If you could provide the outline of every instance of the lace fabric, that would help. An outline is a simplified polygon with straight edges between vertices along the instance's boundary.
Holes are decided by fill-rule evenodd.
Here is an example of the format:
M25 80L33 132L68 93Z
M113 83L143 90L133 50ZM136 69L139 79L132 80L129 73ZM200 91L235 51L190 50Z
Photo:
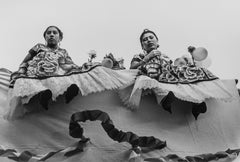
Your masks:
M209 98L212 98L225 101L227 102L232 100L237 97L227 89L224 85L220 79L189 84L175 84L163 83L159 82L155 79L142 75L137 78L134 86L126 88L126 89L119 91L119 95L124 104L131 108L131 109L135 109L139 107L140 101L144 90L146 90L151 89L154 93L155 94L159 104L163 96L167 95L170 91L173 92L176 97L181 100L196 103L200 103Z
M8 93L9 106L9 110L7 113L7 118L11 118L17 116L22 116L25 112L25 110L22 110L21 105L28 103L31 98L41 92L49 89L52 93L52 100L55 101L58 96L64 94L68 87L74 84L77 85L80 91L81 95L85 96L92 93L100 92L106 90L112 90L121 89L133 84L135 80L138 70L112 70L101 66L97 66L87 72L72 74L67 76L55 77L50 77L45 79L27 78L18 78L15 83L13 89L10 89Z

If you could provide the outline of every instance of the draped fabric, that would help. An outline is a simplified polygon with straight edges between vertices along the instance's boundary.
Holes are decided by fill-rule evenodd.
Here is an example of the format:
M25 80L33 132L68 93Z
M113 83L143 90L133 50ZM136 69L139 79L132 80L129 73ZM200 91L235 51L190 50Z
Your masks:
M112 121L107 113L100 110L88 110L90 111L85 111L74 113L71 117L69 128L70 135L75 138L85 138L83 135L83 129L80 124L77 123L80 122L84 122L87 120L95 121L96 120L100 120L103 128L105 130L109 137L118 142L128 142L133 148L138 147L140 147L140 151L144 149L150 151L156 149L161 149L165 147L166 147L166 142L158 139L152 136L150 137L144 136L140 137L135 134L132 132L124 132L114 127L113 121Z
M119 91L119 95L123 103L131 109L136 109L139 107L142 95L149 93L153 93L156 97L158 103L160 104L162 100L169 92L173 93L175 97L181 100L185 101L199 104L203 102L207 99L212 98L227 101L231 101L239 97L235 95L225 87L221 80L212 73L207 69L195 66L196 65L189 64L178 66L173 65L169 57L163 54L161 56L157 56L151 59L144 64L138 67L139 71L139 74L135 82L134 86L131 86ZM141 54L134 56L132 62L141 62L146 55Z
M203 160L211 162L220 162L224 161L231 162L238 162L234 159L238 158L240 142L240 129L239 125L240 119L239 100L235 100L231 102L225 102L213 99L207 100L208 109L207 113L199 117L197 121L192 117L190 110L190 106L186 103L177 102L173 104L173 114L169 114L161 109L161 107L154 102L154 98L147 96L143 99L139 109L136 111L130 111L123 106L119 101L118 95L111 91L106 91L99 93L91 94L85 97L77 96L74 101L68 104L63 103L64 98L60 97L57 101L50 104L51 107L48 111L41 109L39 111L30 113L19 120L11 121L0 119L0 161L15 162L13 161L25 162L45 161L48 162L74 162L78 161L101 162L113 162L152 161L165 161L170 162L185 161L197 162ZM71 121L77 121L83 129L85 138L78 139L72 138L69 134L69 124L72 114L79 112L84 112L97 109L108 114L114 124L114 128L125 131L131 131L139 137L145 136L150 137L152 136L159 139L166 140L168 146L161 149L155 149L145 153L142 149L134 148L126 142L117 142L110 138L101 125L102 121L97 121L91 122L87 120L84 122L77 119ZM237 94L237 90L234 81L224 81L225 86ZM37 110L36 101L32 100L28 105L23 105ZM0 99L1 115L6 101L1 97ZM0 91L3 97L6 92ZM95 120L98 115L94 116Z
M85 96L91 93L100 92L106 90L114 90L128 86L134 83L137 74L137 70L119 70L115 71L104 67L99 63L84 64L84 66L77 66L72 60L65 49L60 48L52 49L42 44L38 44L28 51L29 53L20 66L20 68L25 70L25 73L15 72L11 74L10 87L8 95L9 109L6 113L5 118L10 120L22 116L29 111L22 106L30 101L29 100L38 95L40 96L40 103L44 109L48 109L48 102L51 100L55 101L58 96L65 94L66 98L66 103L68 103L78 94Z
M53 100L55 100L57 96L61 95L70 85L75 84L79 87L80 91L83 96L87 95L91 93L100 92L104 90L110 90L119 88L124 87L130 85L134 83L137 72L136 70L120 70L116 71L103 67L99 65L95 65L87 69L82 70L78 72L75 71L67 75L63 75L44 77L19 77L16 81L12 90L13 96L16 97L20 97L31 96L44 90L49 89L53 92Z
M36 95L43 91L50 90L52 95L51 97L54 102L57 97L64 94L71 85L76 85L78 88L81 95L85 96L89 94L103 91L108 90L115 90L123 88L133 84L135 80L137 74L137 70L113 70L104 67L99 64L91 65L84 68L78 70L74 69L66 75L42 76L19 76L16 80L12 89L9 90L8 99L9 97L9 110L6 115L6 118L9 119L19 117L25 114L27 110L20 108L22 104L28 103L31 98Z
M225 86L222 81L218 79L210 81L201 82L192 84L168 84L159 82L155 79L142 75L138 76L135 82L134 86L130 86L126 88L119 91L119 95L123 103L132 109L136 109L139 107L142 95L147 94L144 92L149 92L149 91L155 95L158 103L160 104L161 101L164 95L165 97L169 92L173 92L176 98L180 99L181 100L195 103L199 103L203 102L207 99L211 99L212 98L220 100L227 102L229 102L238 98L239 96L235 94L227 88Z
M128 142L132 147L129 153L130 153L129 158L124 160L130 162L135 161L144 162L142 161L153 162L180 162L178 161L187 162L221 162L223 161L230 162L237 158L240 152L240 149L228 150L215 153L209 153L192 156L181 157L176 154L170 154L165 156L151 157L145 158L141 156L141 154L158 149L162 149L166 146L166 142L160 140L152 136L150 137L144 136L140 137L135 134L131 132L126 132L120 131L116 129L112 121L107 113L100 110L89 110L72 114L71 119L69 125L69 133L72 137L76 138L80 138L81 140L73 145L56 151L49 152L43 155L38 155L30 151L24 151L20 153L13 149L8 149L0 148L0 158L7 158L17 162L26 162L49 161L55 162L66 161L72 161L72 156L81 156L86 150L89 145L90 139L85 137L83 134L84 130L78 122L85 122L88 120L94 121L96 120L100 120L102 126L110 138L118 142Z
M239 98L239 94L238 96L225 87L222 81L218 79L210 81L194 83L195 84L167 84L159 82L156 80L151 78L144 75L140 75L136 80L134 86L130 86L124 89L118 91L119 96L122 101L126 106L132 110L135 110L139 108L142 96L150 95L154 95L158 103L163 109L167 111L171 114L173 113L171 109L173 103L176 99L180 99L182 101L191 103L192 107L192 113L196 120L201 113L206 113L207 109L207 105L206 105L205 101L209 99L216 99L221 100L226 102L230 102Z
M82 144L78 143L72 146L56 151L49 152L44 155L38 155L30 151L17 152L17 150L11 149L6 149L0 148L0 161L4 160L5 161L9 158L8 162L41 162L39 161L48 162L55 162L68 161L75 162L75 161L71 159L79 160L81 159L75 158L82 155L80 154L84 154L84 152L83 148L88 146L88 144L86 143L82 145L84 146L78 147ZM124 160L126 162L131 162L135 161L142 162L180 162L178 161L185 162L235 162L234 160L239 156L240 150L240 149L236 149L234 150L228 149L228 150L215 153L211 153L203 154L192 156L181 157L175 154L170 154L166 156L161 156L153 158L143 158L138 156L129 158ZM93 160L90 162L96 162L96 158L92 157Z

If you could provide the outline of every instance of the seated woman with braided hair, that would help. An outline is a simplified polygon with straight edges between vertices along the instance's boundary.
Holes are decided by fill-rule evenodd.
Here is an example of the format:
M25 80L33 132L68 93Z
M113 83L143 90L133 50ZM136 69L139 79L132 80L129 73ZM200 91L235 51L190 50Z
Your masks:
M183 63L179 66L174 64L172 60L169 57L158 50L159 47L157 35L151 30L145 29L140 37L140 41L143 51L143 53L134 56L131 62L130 69L139 69L139 75L136 80L134 87L124 91L124 90L119 92L120 96L124 103L132 109L136 109L139 105L141 98L142 94L148 92L154 93L158 101L166 111L172 113L171 108L171 103L177 98L181 100L186 101L192 103L192 112L196 120L200 113L205 113L207 109L206 103L204 101L208 98L212 98L221 99L227 101L232 100L232 94L227 90L222 82L214 75L209 71L207 69L195 66L195 64L187 63ZM178 60L174 63L179 63L184 60ZM195 52L193 48L191 52Z
M48 109L48 104L50 99L55 100L60 95L65 94L66 103L68 103L80 92L81 95L85 96L91 93L100 92L100 91L117 89L123 87L133 84L136 77L137 71L130 70L122 71L117 71L101 66L101 64L92 64L82 67L75 65L65 49L60 48L59 44L63 37L62 31L57 26L50 26L44 31L43 35L46 42L46 45L39 43L29 50L28 54L20 65L19 70L11 75L11 87L9 91L9 110L4 118L10 119L22 116L24 113L30 111L23 106L31 100L34 96L39 96L40 100L40 104L43 108Z

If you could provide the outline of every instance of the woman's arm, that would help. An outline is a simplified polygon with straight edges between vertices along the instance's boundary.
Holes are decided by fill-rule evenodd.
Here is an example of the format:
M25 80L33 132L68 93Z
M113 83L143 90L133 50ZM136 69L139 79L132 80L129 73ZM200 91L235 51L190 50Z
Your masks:
M144 56L142 57L144 58L139 58L141 57L137 55L137 57L135 57L132 59L130 69L136 69L140 66L143 65L153 58L157 56L160 56L161 54L161 52L157 50L154 50L152 51L148 54Z
M59 65L65 70L70 70L74 68L74 69L78 69L80 67L76 65L68 54L68 53L64 48L64 52L62 53L64 53L64 57L63 58L59 60Z
M145 64L146 62L142 60L140 61L132 61L131 64L130 69L136 69L141 66Z
M140 67L140 66L145 64L145 61L143 61L144 57L144 55L142 54L138 54L134 55L134 56L131 61L130 68L131 69L136 69Z
M35 55L35 54L29 52L20 65L18 71L18 73L22 74L26 73L28 65L28 61L32 60Z
M16 72L12 73L10 78L12 79L10 80L15 80L15 78L22 74L25 74L27 71L28 63L26 63L34 57L31 53L28 53L26 57L24 59L20 65L18 70Z
M28 61L32 60L34 56L38 55L37 54L37 50L38 51L41 45L42 44L38 44L36 45L32 48L30 49L27 55L23 60L19 67L18 72L19 73L23 74L24 73L26 72L28 65Z

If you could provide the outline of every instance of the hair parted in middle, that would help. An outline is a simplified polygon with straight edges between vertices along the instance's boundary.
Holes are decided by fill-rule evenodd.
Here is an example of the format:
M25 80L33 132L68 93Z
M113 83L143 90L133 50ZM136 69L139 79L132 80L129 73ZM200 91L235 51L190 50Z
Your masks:
M144 35L144 34L148 33L152 33L156 38L158 41L158 38L156 34L152 31L148 29L144 29L140 36L140 42L142 45L142 39Z
M53 26L48 26L44 32L43 35L44 39L46 35L46 34L48 30L48 29L52 27L57 29L59 33L60 38L60 42L63 38L63 33L57 26L51 25Z

